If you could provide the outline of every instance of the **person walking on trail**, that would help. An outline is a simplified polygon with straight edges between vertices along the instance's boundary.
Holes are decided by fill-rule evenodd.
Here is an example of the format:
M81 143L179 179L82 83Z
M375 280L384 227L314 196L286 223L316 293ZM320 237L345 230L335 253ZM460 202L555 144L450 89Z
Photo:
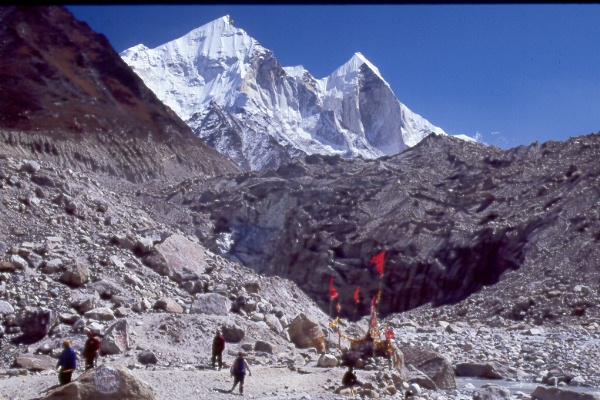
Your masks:
M56 366L57 369L60 368L59 373L59 384L64 385L70 383L71 381L73 371L76 370L76 362L77 358L76 354L73 349L69 340L65 340L63 343L63 350L60 356Z
M240 351L237 358L234 361L231 367L230 373L234 378L233 386L229 392L233 392L233 391L238 383L240 384L239 389L239 393L243 395L244 381L247 369L249 376L251 376L251 372L247 362L244 358L244 354Z
M86 340L82 354L84 358L85 362L85 369L87 370L95 367L96 361L99 355L100 346L101 342L97 336L95 336L94 332L90 330L88 333L88 339Z
M221 370L222 366L222 353L225 347L225 340L221 333L217 328L216 334L213 340L212 351L212 359L211 357L212 364L212 368L215 369L215 361L218 360L218 370Z

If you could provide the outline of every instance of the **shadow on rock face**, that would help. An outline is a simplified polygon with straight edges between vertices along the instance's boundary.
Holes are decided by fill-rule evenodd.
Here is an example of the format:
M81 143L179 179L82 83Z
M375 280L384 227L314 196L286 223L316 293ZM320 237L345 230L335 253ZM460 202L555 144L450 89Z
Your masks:
M502 274L507 271L519 269L525 259L525 247L532 232L545 222L538 219L521 228L505 228L497 231L487 228L476 233L463 243L455 244L447 243L439 247L432 261L425 261L414 264L400 265L390 268L384 281L380 311L382 315L406 311L431 302L433 307L455 304L465 299L483 288L498 283Z

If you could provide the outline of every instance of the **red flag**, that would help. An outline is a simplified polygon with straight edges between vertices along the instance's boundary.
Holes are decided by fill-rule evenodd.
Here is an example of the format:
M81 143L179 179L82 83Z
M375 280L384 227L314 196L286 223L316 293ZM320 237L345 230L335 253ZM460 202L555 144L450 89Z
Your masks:
M360 286L358 286L354 293L354 301L357 303L359 303L359 298Z
M331 277L330 280L330 298L331 300L335 299L338 295L338 291L333 287L333 277Z
M383 251L371 258L370 262L375 264L378 272L381 276L383 275L384 265L385 251Z
M394 330L393 332L392 328L388 328L385 333L385 335L387 339L391 339L395 337Z

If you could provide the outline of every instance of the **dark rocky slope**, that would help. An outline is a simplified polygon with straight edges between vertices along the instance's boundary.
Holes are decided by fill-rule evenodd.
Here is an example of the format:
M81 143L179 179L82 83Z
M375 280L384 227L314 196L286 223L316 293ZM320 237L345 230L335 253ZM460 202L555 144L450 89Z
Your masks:
M379 277L369 259L380 251L387 250L385 282L380 310L383 314L405 311L429 303L437 306L456 303L484 287L506 279L504 290L480 302L481 311L514 319L527 319L540 323L566 317L596 314L599 279L597 244L600 239L598 176L597 154L600 147L600 135L592 134L562 142L550 142L504 150L441 136L431 136L415 147L395 156L372 161L316 156L295 160L275 170L245 173L231 178L208 180L187 180L165 192L169 218L200 238L207 246L261 272L291 278L327 309L329 276L334 277L346 315L352 316L353 290L360 285L364 295L359 312L368 312L371 297L378 292ZM578 285L586 286L583 291L572 290Z
M231 162L194 136L190 129L146 87L138 76L124 63L105 37L92 31L87 24L76 20L64 7L0 7L0 152L26 158L55 160L64 166L89 169L108 173L138 182L156 178L163 179L183 178L200 174L212 176L237 171Z

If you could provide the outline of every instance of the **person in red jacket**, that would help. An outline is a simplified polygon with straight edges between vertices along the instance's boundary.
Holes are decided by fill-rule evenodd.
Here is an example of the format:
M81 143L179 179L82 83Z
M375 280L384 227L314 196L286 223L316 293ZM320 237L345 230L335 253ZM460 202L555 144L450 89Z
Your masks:
M88 333L88 338L85 343L82 355L85 361L85 369L87 370L95 367L95 361L99 355L100 345L101 343L98 337L96 337L94 333L90 330Z
M222 366L222 353L225 348L225 340L221 333L217 328L216 334L213 340L212 351L212 359L211 357L212 364L212 368L215 369L215 362L218 358L218 370L221 370Z

